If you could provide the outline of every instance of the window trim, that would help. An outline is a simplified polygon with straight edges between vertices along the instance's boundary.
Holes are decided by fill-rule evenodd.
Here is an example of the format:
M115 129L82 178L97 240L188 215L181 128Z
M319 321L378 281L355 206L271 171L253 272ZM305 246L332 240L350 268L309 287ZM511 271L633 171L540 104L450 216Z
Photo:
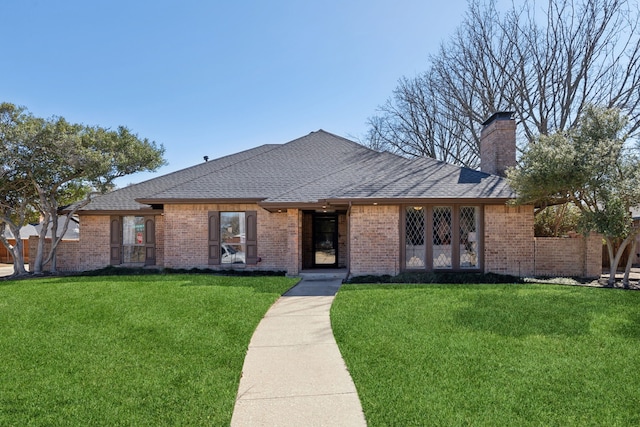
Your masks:
M400 259L401 271L414 272L423 272L427 271L440 272L480 272L484 271L484 205L471 203L433 203L431 204L409 204L400 206L401 215L400 228ZM477 267L471 268L462 268L460 265L460 250L452 250L451 258L452 264L452 268L433 268L433 211L435 207L450 207L452 212L451 231L451 241L456 242L460 240L460 213L462 207L477 207L476 211L478 216L477 221ZM406 232L407 208L420 206L424 212L425 230L425 263L424 267L420 267L412 268L407 266L406 241Z

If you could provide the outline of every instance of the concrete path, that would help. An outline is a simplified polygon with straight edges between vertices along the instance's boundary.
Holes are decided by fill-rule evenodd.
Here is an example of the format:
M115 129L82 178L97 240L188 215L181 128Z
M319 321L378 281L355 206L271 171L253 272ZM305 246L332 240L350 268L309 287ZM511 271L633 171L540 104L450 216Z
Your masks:
M0 277L3 277L12 275L14 270L12 264L6 264L2 263L4 264L0 264Z
M341 279L314 281L303 280L274 304L257 327L249 345L231 424L236 427L257 426L367 426L354 384L347 370L332 333L329 317L329 311L335 295L341 284Z

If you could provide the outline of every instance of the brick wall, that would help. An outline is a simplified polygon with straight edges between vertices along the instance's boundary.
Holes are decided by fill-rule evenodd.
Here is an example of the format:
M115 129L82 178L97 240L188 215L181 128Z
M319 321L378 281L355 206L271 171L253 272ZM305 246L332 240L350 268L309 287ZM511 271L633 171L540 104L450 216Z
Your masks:
M155 235L156 241L155 245L156 255L156 266L164 266L164 246L165 242L164 237L165 232L164 217L163 215L155 215Z
M571 238L561 238L545 237L535 238L535 269L534 274L538 276L554 276L595 278L600 276L602 271L602 236L596 233L591 233L587 236L578 235Z
M80 240L64 240L59 243L57 249L57 270L62 272L67 271L83 271L103 268L109 265L109 216L87 215L82 215L80 218ZM34 236L29 241L30 250L35 258L38 237ZM45 244L45 254L49 249L51 244L50 239L46 239ZM46 264L43 268L47 272L50 267ZM30 263L30 269L32 266L32 259Z
M351 257L350 270L352 275L375 274L387 274L394 275L399 273L400 243L399 229L400 211L399 206L353 206L351 210L350 225L350 251Z
M182 205L165 205L164 216L156 216L156 265L171 268L232 268L228 265L216 267L208 265L207 248L207 220L209 211L257 211L258 257L262 260L256 265L234 265L233 268L252 270L285 270L291 275L297 275L302 267L302 211L293 208L281 213L272 213L253 204L186 204ZM533 237L533 207L527 206L486 205L484 209L484 271L517 275L551 275L597 277L601 270L602 257L600 236L593 235L588 238L558 239ZM347 235L347 222L350 230L349 249L351 274L398 274L400 270L400 208L396 206L352 206L350 218L339 224L341 237ZM109 265L109 215L85 215L80 218L80 241L62 241L58 250L58 271L70 271L99 269ZM34 255L38 237L29 240L30 251ZM340 241L340 254L347 256L346 244Z
M164 206L164 235L163 254L164 266L168 268L207 268L261 270L283 270L286 264L288 237L287 233L288 219L288 213L271 213L254 204L179 204ZM208 211L236 211L240 212L257 210L257 234L258 257L262 260L256 265L232 265L213 266L208 264ZM297 216L297 210L290 210L291 214ZM157 223L156 229L160 228Z
M287 258L288 250L288 237L287 233L288 215L286 212L278 213L276 212L272 213L258 207L257 227L258 241L257 239L258 257L262 258L258 265L259 268L265 270L281 271L284 270L284 262Z
M528 206L486 205L484 209L484 258L485 272L514 275L519 276L530 275L534 274L534 225L533 206Z
M110 247L110 215L81 215L80 220L80 240L62 240L57 247L57 271L85 271L103 268L110 265L109 251ZM155 218L156 244L156 264L162 267L164 254L164 218L158 214ZM38 238L33 236L33 244L30 239L29 245L35 255ZM50 247L50 239L47 239L45 245L47 252ZM49 266L44 266L45 271L49 271Z
M107 267L110 263L110 217L101 215L84 215L80 217L80 252L82 255L82 262L79 263L80 270L92 270Z
M58 245L56 251L56 271L61 272L71 272L81 270L80 259L80 244L78 240L62 240ZM34 255L29 260L28 267L29 271L33 271L39 236L30 236L28 243L30 253ZM51 238L45 239L44 256L47 256L51 248ZM43 266L43 271L51 271L51 263L48 263Z
M286 224L285 233L286 231L287 252L285 258L285 268L289 276L297 276L302 267L301 263L302 255L302 224L303 212L297 209L288 209L286 216Z

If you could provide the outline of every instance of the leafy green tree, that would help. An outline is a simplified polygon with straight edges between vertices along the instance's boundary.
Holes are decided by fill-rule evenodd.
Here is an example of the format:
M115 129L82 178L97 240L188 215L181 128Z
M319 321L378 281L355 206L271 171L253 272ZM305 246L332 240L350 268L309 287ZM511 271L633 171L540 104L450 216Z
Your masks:
M52 272L56 269L56 249L68 227L70 220L76 212L90 202L93 195L112 190L114 179L139 171L153 171L164 164L164 148L146 139L142 139L123 126L113 130L100 127L69 123L62 117L46 119L33 118L20 108L21 119L8 123L8 132L2 140L3 149L10 153L3 161L3 170L9 171L9 175L18 177L27 184L24 188L25 193L20 196L26 205L19 204L14 198L6 203L7 214L3 216L5 220L10 217L26 218L25 209L32 208L40 214L42 226L37 251L34 258L34 273L40 273L44 265L50 262ZM45 254L45 237L51 231L51 249ZM65 207L66 216L61 226L58 220L61 207ZM9 104L2 104L2 108L9 110L18 108ZM17 226L25 225L18 220Z
M609 284L613 285L618 265L626 247L632 244L632 254L635 248L635 237L640 231L634 224L630 212L631 208L640 205L640 160L633 150L626 145L627 135L625 131L628 120L616 109L587 106L579 120L578 126L570 131L539 136L537 140L530 144L520 160L518 167L507 171L510 184L517 194L517 203L548 206L571 202L581 210L579 229L584 232L593 231L601 233L606 241L611 266ZM623 281L627 286L631 263L631 259L627 264Z
M20 237L20 229L28 223L37 221L38 217L37 211L32 202L35 198L35 192L25 171L17 167L18 162L16 158L21 145L29 136L29 129L33 129L36 120L25 112L24 108L18 107L11 104L1 103L0 109L0 240L12 256L14 268L14 274L26 274L23 255L23 243ZM7 227L15 239L15 244L11 244L6 233Z
M580 209L572 203L567 203L559 205L549 206L537 210L535 214L534 233L536 237L558 237L573 232L577 231L580 218Z

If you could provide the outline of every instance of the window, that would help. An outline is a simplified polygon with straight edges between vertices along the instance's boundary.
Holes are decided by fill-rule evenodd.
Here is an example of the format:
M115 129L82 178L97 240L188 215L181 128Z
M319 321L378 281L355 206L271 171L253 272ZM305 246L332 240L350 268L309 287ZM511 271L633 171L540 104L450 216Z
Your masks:
M258 260L257 253L257 211L235 212L227 212L211 211L208 215L208 261L210 265L231 265L256 264Z
M122 249L122 262L126 264L133 263L144 263L145 257L144 226L144 217L138 216L126 216L122 218Z
M452 207L434 207L432 215L433 235L433 244L432 249L433 257L432 264L434 269L449 269L453 267L452 250Z
M220 234L221 264L245 264L246 245L245 216L245 212L220 212Z
M474 206L462 206L459 211L459 226L460 230L459 234L460 250L460 267L463 269L469 269L478 268L478 207Z
M479 269L481 264L479 259L480 243L480 208L476 206L462 206L458 205L442 206L428 206L409 206L404 209L404 243L403 264L406 270L444 270Z
M156 265L155 233L155 218L152 216L112 216L110 219L110 265L133 264Z
M424 209L421 207L406 207L406 218L405 235L406 243L405 256L406 268L410 269L423 268L426 266L425 258L426 253L425 248L425 230Z

